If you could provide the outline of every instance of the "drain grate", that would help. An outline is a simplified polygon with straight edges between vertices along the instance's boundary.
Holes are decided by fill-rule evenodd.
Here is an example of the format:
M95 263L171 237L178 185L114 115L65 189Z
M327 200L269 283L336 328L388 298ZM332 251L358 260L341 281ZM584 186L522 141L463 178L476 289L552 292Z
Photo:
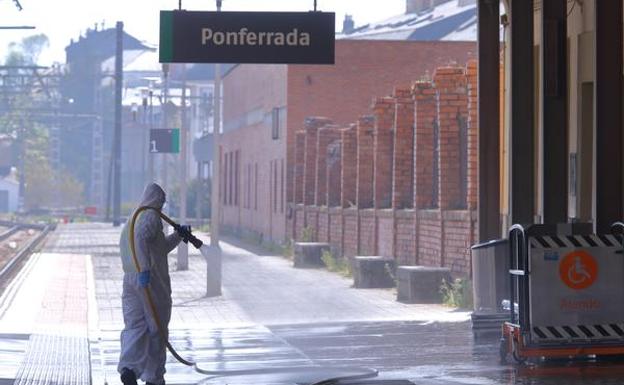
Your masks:
M31 336L25 357L17 374L14 385L90 385L90 370L89 347L87 338L82 337L35 334Z

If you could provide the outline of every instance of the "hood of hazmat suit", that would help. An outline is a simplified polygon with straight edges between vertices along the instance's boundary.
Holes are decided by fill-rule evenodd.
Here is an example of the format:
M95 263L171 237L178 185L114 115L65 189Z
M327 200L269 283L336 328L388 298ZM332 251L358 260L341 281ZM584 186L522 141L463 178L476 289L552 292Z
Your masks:
M125 328L121 336L122 350L118 369L126 367L133 370L137 376L147 382L162 383L166 356L165 346L145 299L144 294L137 281L138 274L131 253L128 240L129 223L126 223L120 239L120 248L124 274L122 301ZM150 270L150 279L149 288L162 326L167 329L171 314L171 287L168 266L167 255L182 239L175 233L166 236L163 231L163 224L158 212L154 210L144 210L137 218L134 229L135 250L141 271ZM146 186L139 207L148 206L160 211L166 201L166 194L159 185L152 183ZM167 336L167 330L163 330Z

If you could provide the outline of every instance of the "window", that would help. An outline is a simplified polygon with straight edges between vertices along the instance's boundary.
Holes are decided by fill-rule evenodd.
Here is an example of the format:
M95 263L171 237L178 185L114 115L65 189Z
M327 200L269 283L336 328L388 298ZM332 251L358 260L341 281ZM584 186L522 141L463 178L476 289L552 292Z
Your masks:
M272 139L275 140L279 139L280 129L280 109L276 107L272 109L272 117L271 121L272 125Z
M230 151L229 156L229 174L230 172L229 179L229 194L228 201L229 199L229 204L232 205L234 201L233 199L234 191L234 168L233 170L234 162L234 153Z
M229 158L227 152L224 157L223 176L222 180L223 184L222 190L223 192L223 204L226 205L228 204L228 198L227 200L228 194L228 162Z
M255 166L254 185L254 209L257 210L258 208L258 163L256 162L254 166Z
M278 204L277 200L278 196L278 192L277 190L278 186L277 179L277 160L274 160L273 163L273 206L274 212L277 212Z
M235 206L239 206L239 181L240 171L239 173L240 150L236 150L234 154L235 156L235 165L234 174L235 172L234 179L235 177L234 184L234 204Z
M280 188L280 210L282 214L284 211L284 159L281 159L280 164L281 162L281 172L280 179L281 183Z

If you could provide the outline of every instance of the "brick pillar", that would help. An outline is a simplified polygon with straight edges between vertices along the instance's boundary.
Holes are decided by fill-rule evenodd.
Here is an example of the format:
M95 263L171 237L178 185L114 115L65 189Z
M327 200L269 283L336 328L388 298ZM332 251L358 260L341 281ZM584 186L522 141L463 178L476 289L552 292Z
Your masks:
M434 84L437 91L439 134L439 167L440 171L439 184L439 208L444 209L460 209L466 207L467 189L467 101L466 78L463 68L453 67L441 67L436 70L434 77Z
M317 159L315 193L315 205L320 206L327 205L327 176L328 154L328 148L330 144L336 140L339 140L340 136L339 127L332 125L326 125L326 126L319 128L317 136Z
M351 125L350 127L341 131L341 135L342 151L341 149L342 159L341 171L342 173L340 182L341 184L341 190L340 205L345 208L353 207L356 203L357 164L357 130L356 125Z
M472 60L467 63L467 70L466 70L468 89L468 166L467 174L468 180L468 189L467 204L469 209L476 209L478 197L478 75L477 60Z
M393 168L392 207L398 209L413 208L414 197L413 182L414 173L413 168L414 157L413 153L414 149L414 102L409 88L395 88L394 93L396 100L394 118Z
M326 179L327 183L326 187L327 195L327 207L334 207L341 206L342 185L341 181L342 173L342 142L341 138L343 129L341 129L336 131L337 139L333 140L327 147L326 170Z
M305 119L304 166L303 189L303 203L306 205L314 205L315 203L316 180L317 168L317 133L319 128L332 122L329 119L316 117L310 117Z
M374 176L374 117L369 115L360 117L357 122L356 130L357 150L357 180L356 184L357 204L358 208L372 208L374 196L373 190Z
M392 204L392 177L393 147L393 134L395 98L391 97L376 98L373 106L375 119L374 154L374 202L375 208L390 208Z
M420 209L437 207L437 197L435 192L437 189L437 180L434 182L434 153L435 149L434 138L434 130L437 123L437 113L436 92L430 81L422 81L414 84L412 91L415 102L415 129L414 152L415 159L414 176L415 189L414 194L415 207Z
M303 203L304 172L305 154L305 147L306 131L300 131L295 133L295 144L294 155L295 163L293 167L293 179L294 203L298 204Z

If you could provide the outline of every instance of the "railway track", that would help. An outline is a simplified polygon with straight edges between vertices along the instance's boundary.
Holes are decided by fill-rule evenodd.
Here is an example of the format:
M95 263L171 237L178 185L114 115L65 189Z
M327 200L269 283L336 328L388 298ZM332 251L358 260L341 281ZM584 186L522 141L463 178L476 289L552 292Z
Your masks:
M3 293L19 270L25 263L28 258L35 250L51 229L49 226L35 225L15 223L0 221L0 252L0 296Z

